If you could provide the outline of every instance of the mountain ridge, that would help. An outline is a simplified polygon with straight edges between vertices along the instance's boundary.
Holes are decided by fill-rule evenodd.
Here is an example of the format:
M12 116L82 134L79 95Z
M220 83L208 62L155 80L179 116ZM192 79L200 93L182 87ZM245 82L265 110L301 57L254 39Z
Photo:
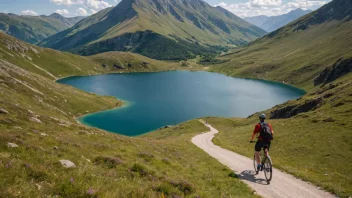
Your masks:
M228 73L233 73L244 75L244 77L255 76L259 78L271 79L274 78L287 83L306 87L310 89L314 87L312 76L317 77L326 68L332 65L342 58L347 59L351 56L352 42L350 39L346 39L345 35L352 35L352 2L348 0L335 0L306 15L305 15L281 28L268 34L261 38L251 43L246 48L238 49L234 52L223 55L223 58L234 60L216 67L215 71ZM270 75L265 74L270 71ZM245 61L248 59L252 61ZM297 74L301 75L299 78Z
M67 18L60 15L56 13L54 13L48 16L43 15L39 16L34 16L18 15L10 13L8 14L0 13L0 30L6 33L19 39L33 44L39 42L47 37L55 34L71 27L84 18L85 17L75 17Z
M243 19L253 24L267 31L267 32L271 32L276 30L305 15L313 11L309 10L303 10L299 8L295 10L293 10L285 14L276 16L268 16L262 15L251 17L247 17Z
M75 26L61 34L51 36L39 44L43 46L85 55L91 55L95 53L101 52L97 46L107 51L129 51L141 53L152 58L163 59L184 59L195 55L202 51L209 53L215 53L217 50L210 49L210 46L227 46L240 45L246 43L264 35L264 31L246 22L228 11L213 7L201 0L135 0L131 1L127 0L123 0L118 5L103 13L98 13L82 21ZM165 43L169 44L159 48L157 52L165 52L171 56L156 56L155 52L142 53L149 50L138 46L150 46L152 42L148 42L139 36L144 35L150 35L151 32L153 37L157 37L160 42L155 45ZM181 50L186 44L187 51L179 55L174 49L176 48ZM105 45L113 43L121 42L125 44L123 46ZM84 30L79 26L85 23L89 24ZM94 19L98 22L92 24L87 21ZM131 37L141 39L136 39L130 40ZM99 51L90 51L93 48Z

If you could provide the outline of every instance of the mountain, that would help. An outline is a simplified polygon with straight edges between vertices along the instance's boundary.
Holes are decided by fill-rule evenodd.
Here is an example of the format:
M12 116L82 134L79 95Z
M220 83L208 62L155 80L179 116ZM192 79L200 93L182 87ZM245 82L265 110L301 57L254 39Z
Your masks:
M252 24L258 27L260 27L271 17L264 15L257 15L259 16L248 17L244 17L243 19Z
M213 68L217 71L221 71L230 75L235 73L242 76L259 78L274 79L296 85L310 88L314 86L313 82L315 77L319 76L324 69L331 66L341 58L349 58L352 54L352 40L349 35L352 35L352 2L348 0L335 0L308 14L275 31L268 34L262 38L253 42L248 46L234 51L223 56L224 59L231 59L233 60Z
M219 7L213 7L201 0L123 0L116 7L104 10L83 20L72 28L52 36L42 41L39 45L42 46L75 53L83 55L90 55L107 51L131 51L154 58L161 59L185 59L193 57L197 54L203 54L214 53L221 50L227 46L235 46L244 44L249 42L264 35L266 32L252 25L224 9Z
M71 17L68 18L61 15L57 13L54 13L50 15L49 14L48 18L54 18L60 21L64 24L69 28L73 26L80 21L85 18L87 17L83 16ZM40 16L45 18L47 16L42 16L44 15Z
M307 10L298 9L294 10L289 12L289 13L277 16L272 16L270 17L261 15L261 16L243 18L247 21L269 32L275 31L275 30L280 28L297 19L302 16L307 14L311 12L311 10Z
M49 16L42 15L40 16L27 16L21 15L21 16L13 14L8 14L0 13L0 31L2 31L9 35L13 36L21 40L31 43L36 43L52 35L62 31L71 27L84 18L85 17L77 17L67 18L55 13Z

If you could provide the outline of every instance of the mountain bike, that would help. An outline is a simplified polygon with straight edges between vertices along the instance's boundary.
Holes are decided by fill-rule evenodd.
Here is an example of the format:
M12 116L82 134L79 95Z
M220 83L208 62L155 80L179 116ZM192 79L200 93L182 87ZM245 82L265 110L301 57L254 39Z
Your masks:
M260 153L261 165L261 166L260 170L258 169L257 168L258 163L257 162L255 158L255 153L254 156L253 161L254 167L255 172L256 170L256 174L257 174L261 171L264 171L264 174L268 184L270 184L270 182L272 178L272 170L273 170L272 166L272 162L271 158L268 153L268 145L264 145L264 146ZM251 141L251 143L255 143L255 141Z

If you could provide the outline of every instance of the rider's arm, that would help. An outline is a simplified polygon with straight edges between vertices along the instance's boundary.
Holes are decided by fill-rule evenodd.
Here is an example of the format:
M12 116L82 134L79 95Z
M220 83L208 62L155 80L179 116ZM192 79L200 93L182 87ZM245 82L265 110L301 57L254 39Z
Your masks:
M259 124L256 125L254 130L250 141L253 141L257 133L260 132L260 126L257 125Z
M253 140L255 137L256 133L253 133L250 141L254 141Z
M272 136L274 136L274 133L271 123L270 126L272 132Z

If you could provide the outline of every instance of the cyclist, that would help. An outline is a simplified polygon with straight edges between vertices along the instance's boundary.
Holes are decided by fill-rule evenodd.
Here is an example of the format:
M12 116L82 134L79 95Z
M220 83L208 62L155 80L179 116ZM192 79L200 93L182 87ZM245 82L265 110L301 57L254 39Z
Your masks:
M266 116L265 114L261 114L259 117L260 122L257 124L256 125L251 138L250 142L253 142L254 137L259 133L258 139L255 145L255 158L257 162L257 169L258 171L261 170L260 157L260 152L262 148L266 145L267 145L268 152L269 150L272 139L273 141L274 130L273 132L272 125L270 124L265 122Z

